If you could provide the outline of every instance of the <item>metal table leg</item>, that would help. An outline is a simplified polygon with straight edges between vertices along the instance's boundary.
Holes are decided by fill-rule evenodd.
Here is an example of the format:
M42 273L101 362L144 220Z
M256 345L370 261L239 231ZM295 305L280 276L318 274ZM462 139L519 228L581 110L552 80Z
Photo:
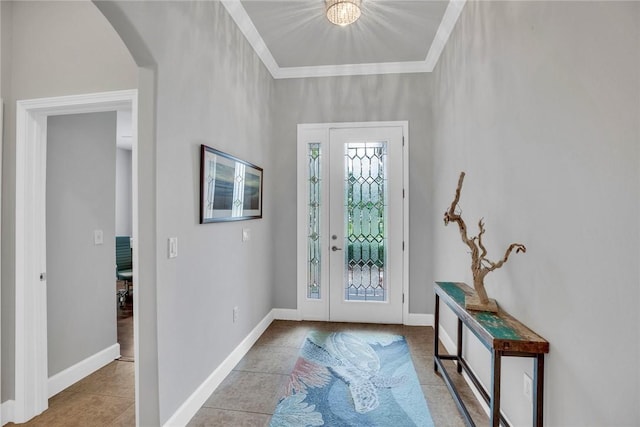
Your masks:
M501 351L495 350L492 351L492 376L491 385L490 408L490 425L493 427L499 427L500 423L500 393L501 371Z
M458 357L457 364L457 372L460 373L462 372L462 339L463 325L462 321L458 318L457 339L457 359Z
M437 360L439 353L439 301L440 297L436 293L435 298L435 303L434 326L434 370L436 373L438 369Z
M534 364L533 379L534 383L532 400L533 402L533 426L538 427L543 427L543 407L544 375L544 354L537 354Z

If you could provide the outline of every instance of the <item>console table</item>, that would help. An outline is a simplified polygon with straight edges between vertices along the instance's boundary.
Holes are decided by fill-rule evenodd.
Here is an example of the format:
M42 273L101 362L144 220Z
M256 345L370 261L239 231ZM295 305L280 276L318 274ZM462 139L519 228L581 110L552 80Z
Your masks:
M543 423L544 361L544 354L549 352L549 343L517 320L501 309L496 313L465 310L465 296L473 294L473 289L463 283L445 282L436 282L434 287L435 297L435 318L434 371L440 370L445 382L468 426L476 426L472 419L443 364L443 360L456 360L458 374L465 371L490 407L490 426L497 427L502 423L509 426L500 411L501 358L505 356L534 358L532 401L533 405L533 426L542 427ZM462 355L462 335L463 323L491 353L491 380L490 395L473 373ZM439 319L440 299L446 303L458 318L457 333L457 355L439 354Z

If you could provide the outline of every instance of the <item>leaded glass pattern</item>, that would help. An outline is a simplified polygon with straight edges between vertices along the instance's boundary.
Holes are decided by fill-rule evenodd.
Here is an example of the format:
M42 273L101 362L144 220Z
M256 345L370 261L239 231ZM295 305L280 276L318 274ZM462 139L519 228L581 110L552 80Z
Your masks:
M344 201L345 217L345 261L346 265L345 292L345 299L353 301L387 301L387 287L385 279L386 254L385 249L387 241L385 232L387 217L387 181L386 170L387 148L386 142L376 142L372 143L349 143L345 145L345 197Z
M307 280L307 297L311 299L319 299L321 287L321 252L320 239L321 235L320 222L321 192L321 149L319 143L310 143L308 146L308 191L309 196L308 205L308 246L307 263L308 269Z

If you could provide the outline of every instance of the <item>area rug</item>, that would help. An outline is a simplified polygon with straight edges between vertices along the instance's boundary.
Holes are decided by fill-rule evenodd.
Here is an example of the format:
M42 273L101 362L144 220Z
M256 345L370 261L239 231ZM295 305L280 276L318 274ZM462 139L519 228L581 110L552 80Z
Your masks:
M312 331L307 336L284 393L271 420L270 427L333 426L428 427L434 425L413 365L406 341L403 336L379 333L357 332L341 332L333 333Z

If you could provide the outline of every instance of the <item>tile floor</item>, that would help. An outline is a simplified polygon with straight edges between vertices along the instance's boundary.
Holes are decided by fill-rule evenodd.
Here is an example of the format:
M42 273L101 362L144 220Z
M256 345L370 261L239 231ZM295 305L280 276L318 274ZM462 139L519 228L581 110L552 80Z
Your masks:
M130 296L122 307L118 306L117 325L117 338L120 348L121 360L124 361L134 362L134 356L133 311L133 300Z
M60 427L73 427L104 426L116 427L135 426L134 387L134 364L130 362L114 361L106 366L49 399L49 409L25 424L19 424L19 426ZM8 426L14 426L11 422Z
M268 426L271 417L308 331L312 329L331 331L346 330L370 330L405 335L418 376L436 426L454 427L465 425L440 375L433 372L433 329L429 327L416 327L397 325L351 324L339 323L274 321L242 360L209 398L189 423L189 427L223 427ZM115 361L50 399L48 410L25 425L57 427L68 426L135 426L133 362ZM460 376L453 374L458 387L477 425L488 425L488 419ZM454 367L449 372L456 372Z
M334 331L349 329L386 332L402 335L406 337L418 376L436 426L464 426L463 420L441 377L433 372L433 328L390 325L274 321L252 348L211 396L189 423L189 427L240 426L267 426L298 356L298 352L308 331L312 329ZM459 377L456 383L477 425L488 425L488 419L463 379ZM449 372L454 373L456 368L451 364Z

